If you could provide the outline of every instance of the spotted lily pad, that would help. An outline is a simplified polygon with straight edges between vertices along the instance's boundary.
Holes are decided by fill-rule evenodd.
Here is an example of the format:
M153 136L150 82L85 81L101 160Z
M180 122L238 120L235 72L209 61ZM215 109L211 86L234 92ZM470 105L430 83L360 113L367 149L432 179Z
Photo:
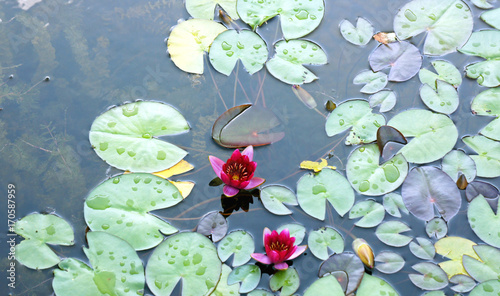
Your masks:
M442 238L446 235L448 231L448 227L445 221L441 218L435 218L426 223L426 229L425 227L426 232L429 237L434 237L438 239Z
M324 278L325 275L332 274L339 271L344 272L347 276L348 281L345 295L348 295L356 290L360 284L364 274L364 266L362 262L359 257L352 253L348 252L344 252L340 254L335 254L331 256L325 261L322 264L319 271L319 276ZM324 294L327 295L334 295L332 294Z
M468 182L472 182L476 175L476 166L472 158L467 155L461 150L452 150L443 158L442 163L442 170L450 176L455 183L459 178L460 174L463 174Z
M382 90L370 96L369 101L370 107L373 108L376 106L380 105L380 110L378 110L382 113L392 110L396 103L396 95L394 91L388 90Z
M228 227L227 222L223 215L216 211L214 211L207 214L201 218L197 226L197 232L206 236L211 236L212 241L217 242L219 241L226 235Z
M184 232L169 237L154 250L147 264L146 273L146 281L149 288L156 296L167 296L171 294L179 281L182 280L182 296L195 295L210 295L215 289L220 277L222 268L222 264L217 255L216 248L210 240L201 234L194 232Z
M327 56L320 46L312 42L304 40L290 40L288 41L282 40L274 44L276 55L266 63L267 70L276 78L288 84L297 85L311 82L317 78L317 76L309 70L303 66L304 64L311 65L322 65L327 63Z
M318 279L309 286L304 293L304 296L345 296L344 292L341 286L337 280L333 275L328 275L319 279Z
M285 270L280 270L273 275L272 276L269 281L269 284L272 291L277 291L281 288L280 296L287 296L291 295L297 291L300 285L300 280L298 272L293 268L291 267Z
M477 244L472 241L461 237L451 236L443 238L436 242L435 245L436 252L441 255L450 259L450 260L439 263L439 266L447 273L450 278L457 274L467 274L462 262L464 255L468 255L479 260L473 248Z
M374 72L370 70L367 70L360 73L354 78L353 83L357 85L362 84L366 84L361 88L360 92L368 94L372 94L378 92L384 88L387 84L388 80L386 74L382 72Z
M424 46L424 54L429 55L442 55L453 52L467 42L473 28L473 18L470 10L467 4L460 0L445 0L437 2L433 0L413 0L402 7L397 14L394 21L394 29L399 39L404 40L422 33L427 34Z
M237 283L230 285L228 285L228 277L232 270L229 266L228 266L224 264L222 266L222 270L219 282L218 282L216 290L210 295L216 296L237 295L239 295L238 290L239 292L240 285Z
M413 265L412 268L422 274L410 274L409 277L413 284L420 288L424 290L437 290L442 289L448 285L448 279L446 273L438 266L432 263L426 262Z
M469 223L472 229L477 236L482 240L490 245L495 247L500 248L500 203L498 203L498 207L495 214L486 200L482 195L480 195L470 202L469 207L467 213Z
M73 230L69 224L63 219L55 215L47 215L35 213L26 216L14 224L14 231L25 239L15 246L15 258L22 264L31 269L45 269L53 266L60 262L60 258L55 254L47 244L69 246L74 244L74 235Z
M357 19L356 28L350 21L346 20L341 21L340 25L340 31L343 37L349 42L356 45L366 45L371 39L373 35L374 31L372 24L365 19L361 17Z
M435 255L436 251L432 242L424 238L418 237L416 238L417 242L411 241L409 247L412 254L416 256L418 258L426 260L433 260L433 259Z
M490 11L485 12L481 14L481 19L488 24L493 27L500 30L500 8L497 8Z
M119 169L135 172L158 172L171 167L183 159L188 154L184 150L170 143L156 139L161 136L182 134L189 130L189 125L181 113L169 105L157 102L147 101L140 101L115 107L98 116L92 124L89 135L90 142L98 156L111 165Z
M397 42L386 44L388 45L383 44L379 45L370 55L369 60L370 65L373 71L377 72L390 67L389 81L393 81L400 82L409 80L418 73L422 63L422 57L418 49L412 44L403 40L403 42Z
M142 295L144 292L144 270L142 262L133 248L125 241L113 235L102 232L90 232L86 234L89 247L83 249L84 253L88 257L91 267L77 259L69 258L64 260L59 263L59 269L54 270L54 278L52 286L56 295L61 296L71 296L76 294L86 296L124 295L125 296Z
M186 9L193 18L202 19L206 19L213 20L216 7L218 5L233 19L238 19L239 17L236 10L236 4L237 0L185 0Z
M421 69L419 72L419 78L422 84L427 84L435 90L437 89L437 79L448 83L452 85L456 88L462 83L462 75L458 69L451 63L443 60L436 60L431 63L437 73L436 74L426 69Z
M399 154L394 157L390 160L384 163L379 165L380 152L377 144L369 144L358 148L352 152L348 159L346 167L347 177L353 188L362 195L376 196L385 194L395 190L403 183L408 173L408 164L403 156Z
M375 233L378 238L384 243L390 246L397 247L401 247L407 245L413 238L399 233L410 231L412 229L408 225L402 222L398 221L389 221L383 223L377 227L377 229Z
M498 279L500 276L500 250L486 245L474 245L473 247L476 254L479 256L480 260L467 255L463 256L463 265L468 274L478 282L482 282L494 279Z
M244 264L249 261L251 257L250 255L254 252L255 248L253 237L245 231L240 230L232 232L225 237L219 242L217 250L220 258L223 263L234 253L233 259L232 266L239 266Z
M378 254L375 258L375 262L379 262L374 267L381 272L388 274L392 274L397 272L401 270L404 266L405 262L404 258L400 255L396 253L388 251L383 251Z
M477 176L481 177L492 178L500 176L500 142L494 141L483 136L478 135L476 136L471 136L465 137L461 140L468 146L478 153L478 155L469 155L474 161L476 165L477 172Z
M229 274L228 279L228 284L231 285L236 283L241 282L239 293L247 293L255 289L258 285L260 281L261 275L261 271L259 267L255 265L244 265L236 268Z
M450 114L456 111L458 107L459 103L459 98L457 90L451 85L446 82L440 80L436 80L435 84L437 89L433 89L433 87L427 84L422 85L420 92L420 96L425 105L430 109L436 112L446 114Z
M409 212L403 202L401 195L400 195L396 193L389 193L383 197L383 205L387 213L395 217L401 218L401 211L407 214L409 213Z
M494 88L482 92L474 98L471 107L472 112L477 115L484 116L491 116L496 118L480 131L481 134L491 139L495 140L500 141L500 119L498 119L500 116L500 88Z
M302 176L297 185L297 196L299 204L306 213L319 220L325 220L326 202L327 200L334 208L341 217L346 213L347 213L354 203L354 192L349 183L341 174L330 169L324 169L315 176L308 173Z
M470 292L469 296L494 296L498 295L499 292L500 294L500 279L495 279L497 280L492 280L482 283L478 285Z
M285 203L291 205L298 205L296 196L293 191L286 187L277 185L272 185L262 188L260 193L260 197L263 204L266 209L272 213L278 215L288 215L293 213L282 203Z
M465 293L470 291L476 286L476 282L471 278L469 276L458 274L460 275L456 275L449 279L450 283L452 283L456 285L451 287L450 288L454 291L460 293Z
M489 9L493 7L494 6L490 3L497 1L495 0L471 0L472 3L476 6L483 9Z
M367 200L356 203L350 211L349 215L349 219L353 219L357 218L362 217L360 220L355 223L356 226L366 228L371 228L376 226L380 224L383 220L385 216L385 212L384 208L381 204L376 202L373 200Z
M389 296L399 296L399 294L389 283L382 279L368 274L365 274L358 289L357 288L356 295L359 296L386 295Z
M328 227L323 227L319 229L310 232L308 238L308 246L314 256L322 260L327 260L329 256L328 249L330 249L334 253L342 253L344 249L344 240L339 232L332 228Z

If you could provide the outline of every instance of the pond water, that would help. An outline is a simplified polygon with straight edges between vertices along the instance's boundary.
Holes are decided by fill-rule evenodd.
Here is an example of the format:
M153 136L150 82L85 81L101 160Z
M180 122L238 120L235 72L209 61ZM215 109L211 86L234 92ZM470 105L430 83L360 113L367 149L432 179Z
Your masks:
M33 212L54 212L70 222L75 232L75 246L53 248L60 257L75 257L88 262L81 248L86 245L85 236L86 226L83 214L84 199L94 187L120 171L109 166L94 153L87 137L93 120L110 106L141 99L156 100L170 104L179 110L189 122L191 129L188 133L166 139L190 152L185 159L194 165L196 169L173 179L194 181L196 185L188 198L175 207L154 212L181 230L194 230L200 218L209 211L222 211L221 198L222 188L207 185L215 176L207 158L210 154L226 160L233 150L220 147L210 138L213 122L228 108L246 103L264 105L275 113L281 121L285 137L279 142L256 148L254 159L258 164L256 175L267 179L266 184L282 184L296 191L298 179L308 172L298 169L302 160L319 160L333 154L327 161L345 175L345 164L353 147L344 145L345 133L329 138L325 132L326 100L333 100L337 105L350 98L369 98L359 92L361 86L352 83L354 77L361 71L369 68L368 57L377 44L374 40L364 47L354 46L343 39L337 27L344 18L353 22L361 16L369 20L377 31L392 32L394 15L407 0L371 0L369 4L347 0L327 1L325 17L319 27L305 38L321 45L328 57L328 65L309 67L320 79L303 87L317 100L319 113L306 107L293 93L290 85L280 82L264 70L250 76L241 66L228 77L218 73L205 61L205 73L201 75L186 74L175 66L166 52L165 39L178 20L190 18L182 0L124 0L120 1L74 0L44 0L24 12L15 1L0 1L0 106L0 177L2 189L2 243L0 247L2 275L9 264L7 239L6 194L8 183L16 186L16 217L21 218ZM397 252L406 259L403 271L387 276L374 269L373 274L387 280L402 295L419 295L424 292L413 285L408 278L412 265L423 261L410 253L408 247L394 248L381 243L375 235L375 228L358 228L347 215L342 218L329 207L325 221L314 219L297 207L291 207L293 215L277 216L269 213L255 197L246 211L238 210L228 217L229 230L244 229L254 236L257 252L262 252L261 234L264 227L275 229L284 224L296 222L304 225L308 232L326 225L336 228L344 237L347 251L351 251L352 236L363 238L371 245L375 254L385 250ZM483 88L474 80L465 78L459 89L460 103L457 111L450 116L457 127L460 136L475 134L492 119L471 115L470 102ZM52 295L52 269L35 271L16 264L16 289L9 289L10 295ZM383 115L388 119L406 109L425 108L419 96L420 81L415 77L404 83L389 83L387 87L395 91L398 98L396 107ZM307 251L292 263L301 277L300 294L316 279L320 261ZM467 221L467 203L463 202L459 214L449 222L449 235L466 237L477 243L482 242L472 231ZM266 41L271 52L274 41L282 38L277 17L257 31ZM425 237L425 222L404 214L400 220L410 225L412 237ZM481 59L457 53L444 56L462 71L467 64ZM474 30L489 27L477 18L481 11L468 2L475 17ZM421 49L423 40L421 35L409 40ZM268 289L268 275L264 274L259 287ZM152 251L143 251L138 254L146 263ZM463 142L457 141L456 147L474 154ZM429 68L433 58L425 57L422 67ZM7 290L6 276L1 276L1 290ZM364 196L356 194L356 201L365 200ZM385 221L398 220L386 214ZM434 260L439 263L443 259L438 254ZM488 179L498 186L498 179ZM179 286L173 295L180 295ZM454 292L446 288L447 296ZM440 166L439 160L431 165Z

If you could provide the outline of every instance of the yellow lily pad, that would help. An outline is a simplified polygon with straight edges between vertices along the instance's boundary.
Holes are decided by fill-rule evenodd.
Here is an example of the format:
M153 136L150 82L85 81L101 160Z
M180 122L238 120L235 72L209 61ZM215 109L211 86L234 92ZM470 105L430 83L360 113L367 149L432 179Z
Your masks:
M468 275L463 265L462 260L463 255L467 255L475 259L480 260L480 259L472 247L477 244L476 243L467 239L459 237L445 237L436 242L435 245L436 252L441 255L452 260L442 262L438 264L446 273L448 276L450 278L455 275L459 274Z
M315 172L320 172L324 167L330 168L335 170L337 168L334 166L328 166L327 160L322 158L321 161L322 162L306 161L302 161L300 164L300 168L303 169L312 170Z
M169 180L170 183L177 187L177 188L180 192L183 198L184 199L190 194L195 184L194 182L188 181L171 181Z
M186 161L185 160L181 160L181 161L172 167L168 169L154 173L152 174L163 178L166 179L170 177L175 175L179 175L187 172L195 168L194 167L194 166Z

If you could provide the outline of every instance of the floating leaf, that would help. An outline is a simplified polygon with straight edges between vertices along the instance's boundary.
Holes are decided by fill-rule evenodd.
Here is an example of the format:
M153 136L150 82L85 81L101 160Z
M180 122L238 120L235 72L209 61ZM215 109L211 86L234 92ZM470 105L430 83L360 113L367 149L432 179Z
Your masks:
M375 233L379 240L386 244L390 246L397 247L401 247L407 245L413 238L399 233L406 232L412 229L406 224L402 222L398 221L389 221L383 223L377 227L377 229Z
M261 271L259 267L255 265L244 265L236 268L229 274L228 279L228 284L231 285L236 283L241 282L239 293L247 293L255 289L258 285L260 281L261 275Z
M341 286L337 280L333 275L329 275L318 279L309 286L304 293L304 296L345 296L344 292Z
M178 175L185 173L194 169L194 166L186 161L182 160L175 165L165 170L158 172L154 172L153 175L166 179L170 178L171 176Z
M469 223L472 229L477 236L482 240L488 244L495 247L500 248L500 203L498 203L498 207L496 213L496 215L486 200L482 195L480 195L470 202L467 213Z
M47 244L69 246L74 244L74 235L73 230L69 224L63 219L55 215L47 215L35 213L26 216L14 224L14 231L25 239L15 246L15 254L15 258L22 264L31 269L44 269L52 267L61 261L59 257L55 254Z
M150 290L157 296L167 296L171 294L178 282L182 279L182 296L195 295L210 295L215 289L220 277L222 264L217 255L216 248L210 240L201 234L194 232L184 232L169 237L154 250L147 264L146 273L146 281Z
M494 296L498 295L499 292L500 294L500 279L495 279L497 280L492 280L482 283L478 285L470 292L469 296Z
M436 74L426 69L421 69L419 72L419 78L422 84L427 84L435 90L437 90L436 84L438 80L446 82L452 85L456 88L462 83L462 76L460 72L452 63L442 60L436 60L431 63L434 68L438 74Z
M247 30L235 31L237 30L227 30L218 35L213 42L210 48L209 58L212 65L219 72L228 76L230 75L239 59L242 62L245 68L250 74L254 74L262 68L268 57L268 49L266 44L259 35L251 31Z
M450 278L457 274L467 274L464 268L462 263L462 259L465 255L469 255L475 258L479 259L474 251L473 246L477 244L465 238L449 236L441 239L435 243L435 248L437 253L452 260L439 263L439 266L447 273Z
M249 296L274 296L274 294L266 290L262 289L256 289L246 295Z
M404 40L422 33L427 33L423 52L427 55L442 55L454 52L464 44L466 43L473 29L473 17L467 4L459 0L445 0L437 2L432 0L412 0L400 9L395 18L394 23L394 29L399 39Z
M427 292L421 295L424 296L446 296L446 294L442 291L430 291L432 292Z
M349 219L353 219L361 217L363 218L355 223L356 226L365 228L369 228L374 227L380 224L383 220L385 215L385 211L383 206L379 203L378 203L373 200L368 200L356 203L350 211L349 215Z
M317 107L317 104L314 98L305 90L299 85L293 85L292 87L292 91L300 101L304 103L309 109L313 109Z
M360 259L355 254L346 252L339 254L335 254L331 256L325 261L322 264L319 271L319 276L324 278L328 274L338 271L342 271L346 273L348 281L346 293L345 295L348 295L356 290L361 282L364 274L364 266ZM333 295L332 293L327 295Z
M280 296L287 296L291 295L297 291L300 285L300 280L298 272L292 267L285 270L280 270L270 277L269 283L271 290L276 292L281 288Z
M500 142L494 141L483 136L478 135L476 136L468 136L463 138L462 141L468 146L478 153L480 155L469 155L474 161L476 165L477 172L477 176L481 177L492 178L500 176Z
M396 42L385 45L383 44L379 45L369 56L369 62L371 67L374 72L377 72L390 67L389 81L393 81L400 82L409 80L418 73L422 63L422 57L418 49L409 42L404 41L402 42Z
M217 242L221 240L227 233L228 227L226 219L217 211L212 212L208 213L201 218L197 226L197 232L206 236L211 236L212 241Z
M294 245L299 245L303 240L305 236L306 232L306 230L304 226L300 224L296 223L290 223L282 225L277 229L278 234L279 233L283 230L287 228L290 234L290 237L294 237L295 239Z
M185 0L186 9L190 15L194 18L199 19L205 19L214 20L214 12L218 4L231 18L235 20L239 18L236 9L236 0Z
M476 175L476 166L473 160L461 150L453 150L446 154L442 161L442 171L449 175L455 183L458 181L460 174L464 174L468 182L472 182Z
M388 90L382 90L370 96L369 101L370 107L373 108L380 105L380 110L378 110L382 113L387 112L393 109L396 103L396 95L394 91Z
M499 196L499 191L496 187L491 184L484 182L478 181L474 181L469 184L466 189L466 197L469 202L479 195L483 196L487 199L493 199Z
M210 46L216 37L221 33L227 29L224 26L217 22L211 20L199 19L190 19L175 26L171 32L167 42L168 51L172 60L177 67L184 71L189 73L202 74L204 70L204 60L203 62L204 53L209 51Z
M384 149L390 141L391 142L398 143L403 145L407 145L407 141L405 137L396 129L390 126L385 125L380 127L377 131L377 144L380 151L382 151L382 155L385 160L384 153Z
M217 251L220 258L223 263L234 253L232 264L233 267L242 265L246 263L251 259L251 255L255 250L255 244L253 238L250 234L245 231L241 230L237 230L230 233L221 240L218 245Z
M340 25L340 31L343 37L349 42L356 45L366 45L370 41L374 31L372 24L365 19L361 17L357 18L356 28L350 21L346 20L341 21Z
M411 242L410 243L409 247L411 252L418 258L426 260L433 260L433 259L435 255L436 251L432 242L424 238L418 237L416 239L418 243L418 244L413 241Z
M480 18L485 22L491 26L499 30L500 30L500 8L499 8L488 11L481 14Z
M323 227L316 230L310 232L308 238L308 246L313 255L319 259L323 260L327 260L329 256L328 249L330 249L334 253L342 253L344 249L344 241L340 233L334 229L329 227Z
M370 274L365 274L361 283L356 293L357 296L365 296L380 295L399 296L399 294L389 283L384 280L374 276L368 275Z
M237 283L230 285L228 285L228 277L232 270L229 266L228 266L224 264L222 266L222 270L219 282L218 283L216 289L211 295L216 296L237 295L239 295L238 290L239 292L240 285Z
M392 274L397 272L399 271L404 267L405 261L399 254L393 252L385 251L384 252L380 252L375 258L375 262L380 262L376 264L375 268L381 272L388 274Z
M500 119L498 119L500 115L500 88L494 88L482 92L474 98L471 107L472 112L477 115L484 116L492 116L496 118L480 131L481 134L491 139L499 141L500 139Z
M282 40L274 44L276 55L265 64L270 74L276 78L288 84L297 85L311 82L317 78L317 76L309 70L303 66L304 64L311 65L322 65L327 63L327 58L325 53L320 46L312 42L304 40L292 40L288 41Z
M400 218L401 216L400 210L407 214L409 213L409 212L403 202L401 195L400 195L396 193L389 193L383 197L383 205L387 213L395 217L396 217Z
M330 169L324 169L315 176L309 173L302 176L297 185L297 198L301 207L306 213L315 218L324 221L326 208L326 201L328 201L334 208L341 217L346 213L347 213L354 203L354 192L349 183L341 174Z
M478 282L483 282L494 279L498 279L500 276L500 250L486 245L475 245L471 248L473 248L475 252L479 257L476 256L472 257L467 254L463 256L463 265L468 274Z
M420 96L425 105L433 111L446 114L450 114L456 111L458 107L459 103L459 98L458 93L454 86L451 85L446 82L440 80L436 80L435 88L427 84L422 85L420 92Z
M90 142L98 156L109 164L119 169L135 172L157 172L171 167L180 161L186 156L187 152L176 146L156 138L162 136L179 134L189 131L189 125L181 113L169 105L157 102L147 101L140 101L115 107L98 116L93 123L89 135Z
M326 167L332 169L336 169L336 167L332 166L328 166L328 163L326 159L322 158L321 157L321 162L307 161L302 161L300 164L300 168L303 169L313 170L315 173L319 172L324 168Z
M438 239L442 238L446 235L448 231L448 227L445 221L441 218L435 218L426 223L426 232L429 237L434 237Z
M151 211L170 207L175 205L183 200L179 190L167 180L149 174L139 173L121 175L107 180L91 191L85 202L84 210L85 220L90 229L94 231L102 231L116 235L129 243L137 250L151 249L163 241L162 233L167 235L177 232L177 229L158 217L150 214Z
M458 137L458 132L452 120L447 116L420 109L415 109L402 112L392 118L387 124L393 127L400 131L406 138L410 137L414 137L408 144L403 147L400 151L408 162L420 164L434 161L439 159L446 155L454 146Z
M144 270L142 262L133 248L125 241L113 235L102 232L89 232L87 235L88 248L82 249L89 260L91 268L81 261L72 258L68 258L59 263L59 269L54 270L54 278L52 286L56 295L61 296L72 296L76 294L84 296L124 295L125 296L142 295L144 290Z
M359 91L362 93L369 94L373 94L378 92L384 88L388 84L388 79L386 74L382 72L374 72L370 70L365 70L357 75L352 82L357 85L362 84L366 85Z
M452 290L459 293L465 293L470 291L475 287L476 283L475 281L468 276L460 274L458 274L449 279L450 283L456 284L457 285L451 287Z
M432 263L425 262L413 265L412 268L422 274L409 274L409 277L413 284L420 288L424 290L437 290L445 288L448 284L448 279L445 272L438 266Z
M237 5L237 11L243 21L251 26L254 30L273 17L280 15L281 26L285 39L295 39L306 35L313 31L320 23L324 15L324 4L323 0L312 0L305 2L299 2L284 0L269 1L253 0L238 0Z
M377 129L381 126L385 124L385 119L382 115L372 113L373 110L370 108L369 103L363 100L350 100L339 105L334 111L330 113L327 119L325 128L328 136L331 137L351 128L349 135L346 140L347 145L366 143L376 140Z
M278 185L271 185L265 187L261 189L260 194L260 198L265 208L272 213L278 215L288 215L292 213L283 203L295 206L298 205L297 199L293 191L286 187Z
M497 1L495 0L471 0L472 3L476 6L483 9L489 9L493 7L491 3L492 2Z
M353 188L362 195L376 196L385 194L395 190L403 183L408 173L408 164L403 156L399 154L383 164L379 165L378 161L380 157L380 152L377 144L368 144L360 147L353 151L349 157L346 166L346 171L347 177ZM383 208L379 207L379 216L381 213L383 219Z

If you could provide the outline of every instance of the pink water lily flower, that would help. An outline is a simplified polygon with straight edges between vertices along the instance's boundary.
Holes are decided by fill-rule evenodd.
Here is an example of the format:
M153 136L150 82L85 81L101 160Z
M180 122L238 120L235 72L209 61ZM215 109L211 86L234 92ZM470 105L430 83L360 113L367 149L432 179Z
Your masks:
M266 181L262 178L254 177L254 173L258 164L253 161L253 146L249 146L241 152L237 149L235 149L232 155L225 163L220 159L213 156L209 156L209 160L216 174L225 184L223 191L226 196L229 197L235 196L241 189L248 190L259 186Z
M275 230L271 231L269 228L265 228L263 236L266 254L256 253L251 254L251 257L257 261L266 264L274 264L274 268L278 270L285 270L289 267L285 261L294 259L304 252L307 248L307 246L295 246L295 237L291 237L288 229L284 229L279 233Z

